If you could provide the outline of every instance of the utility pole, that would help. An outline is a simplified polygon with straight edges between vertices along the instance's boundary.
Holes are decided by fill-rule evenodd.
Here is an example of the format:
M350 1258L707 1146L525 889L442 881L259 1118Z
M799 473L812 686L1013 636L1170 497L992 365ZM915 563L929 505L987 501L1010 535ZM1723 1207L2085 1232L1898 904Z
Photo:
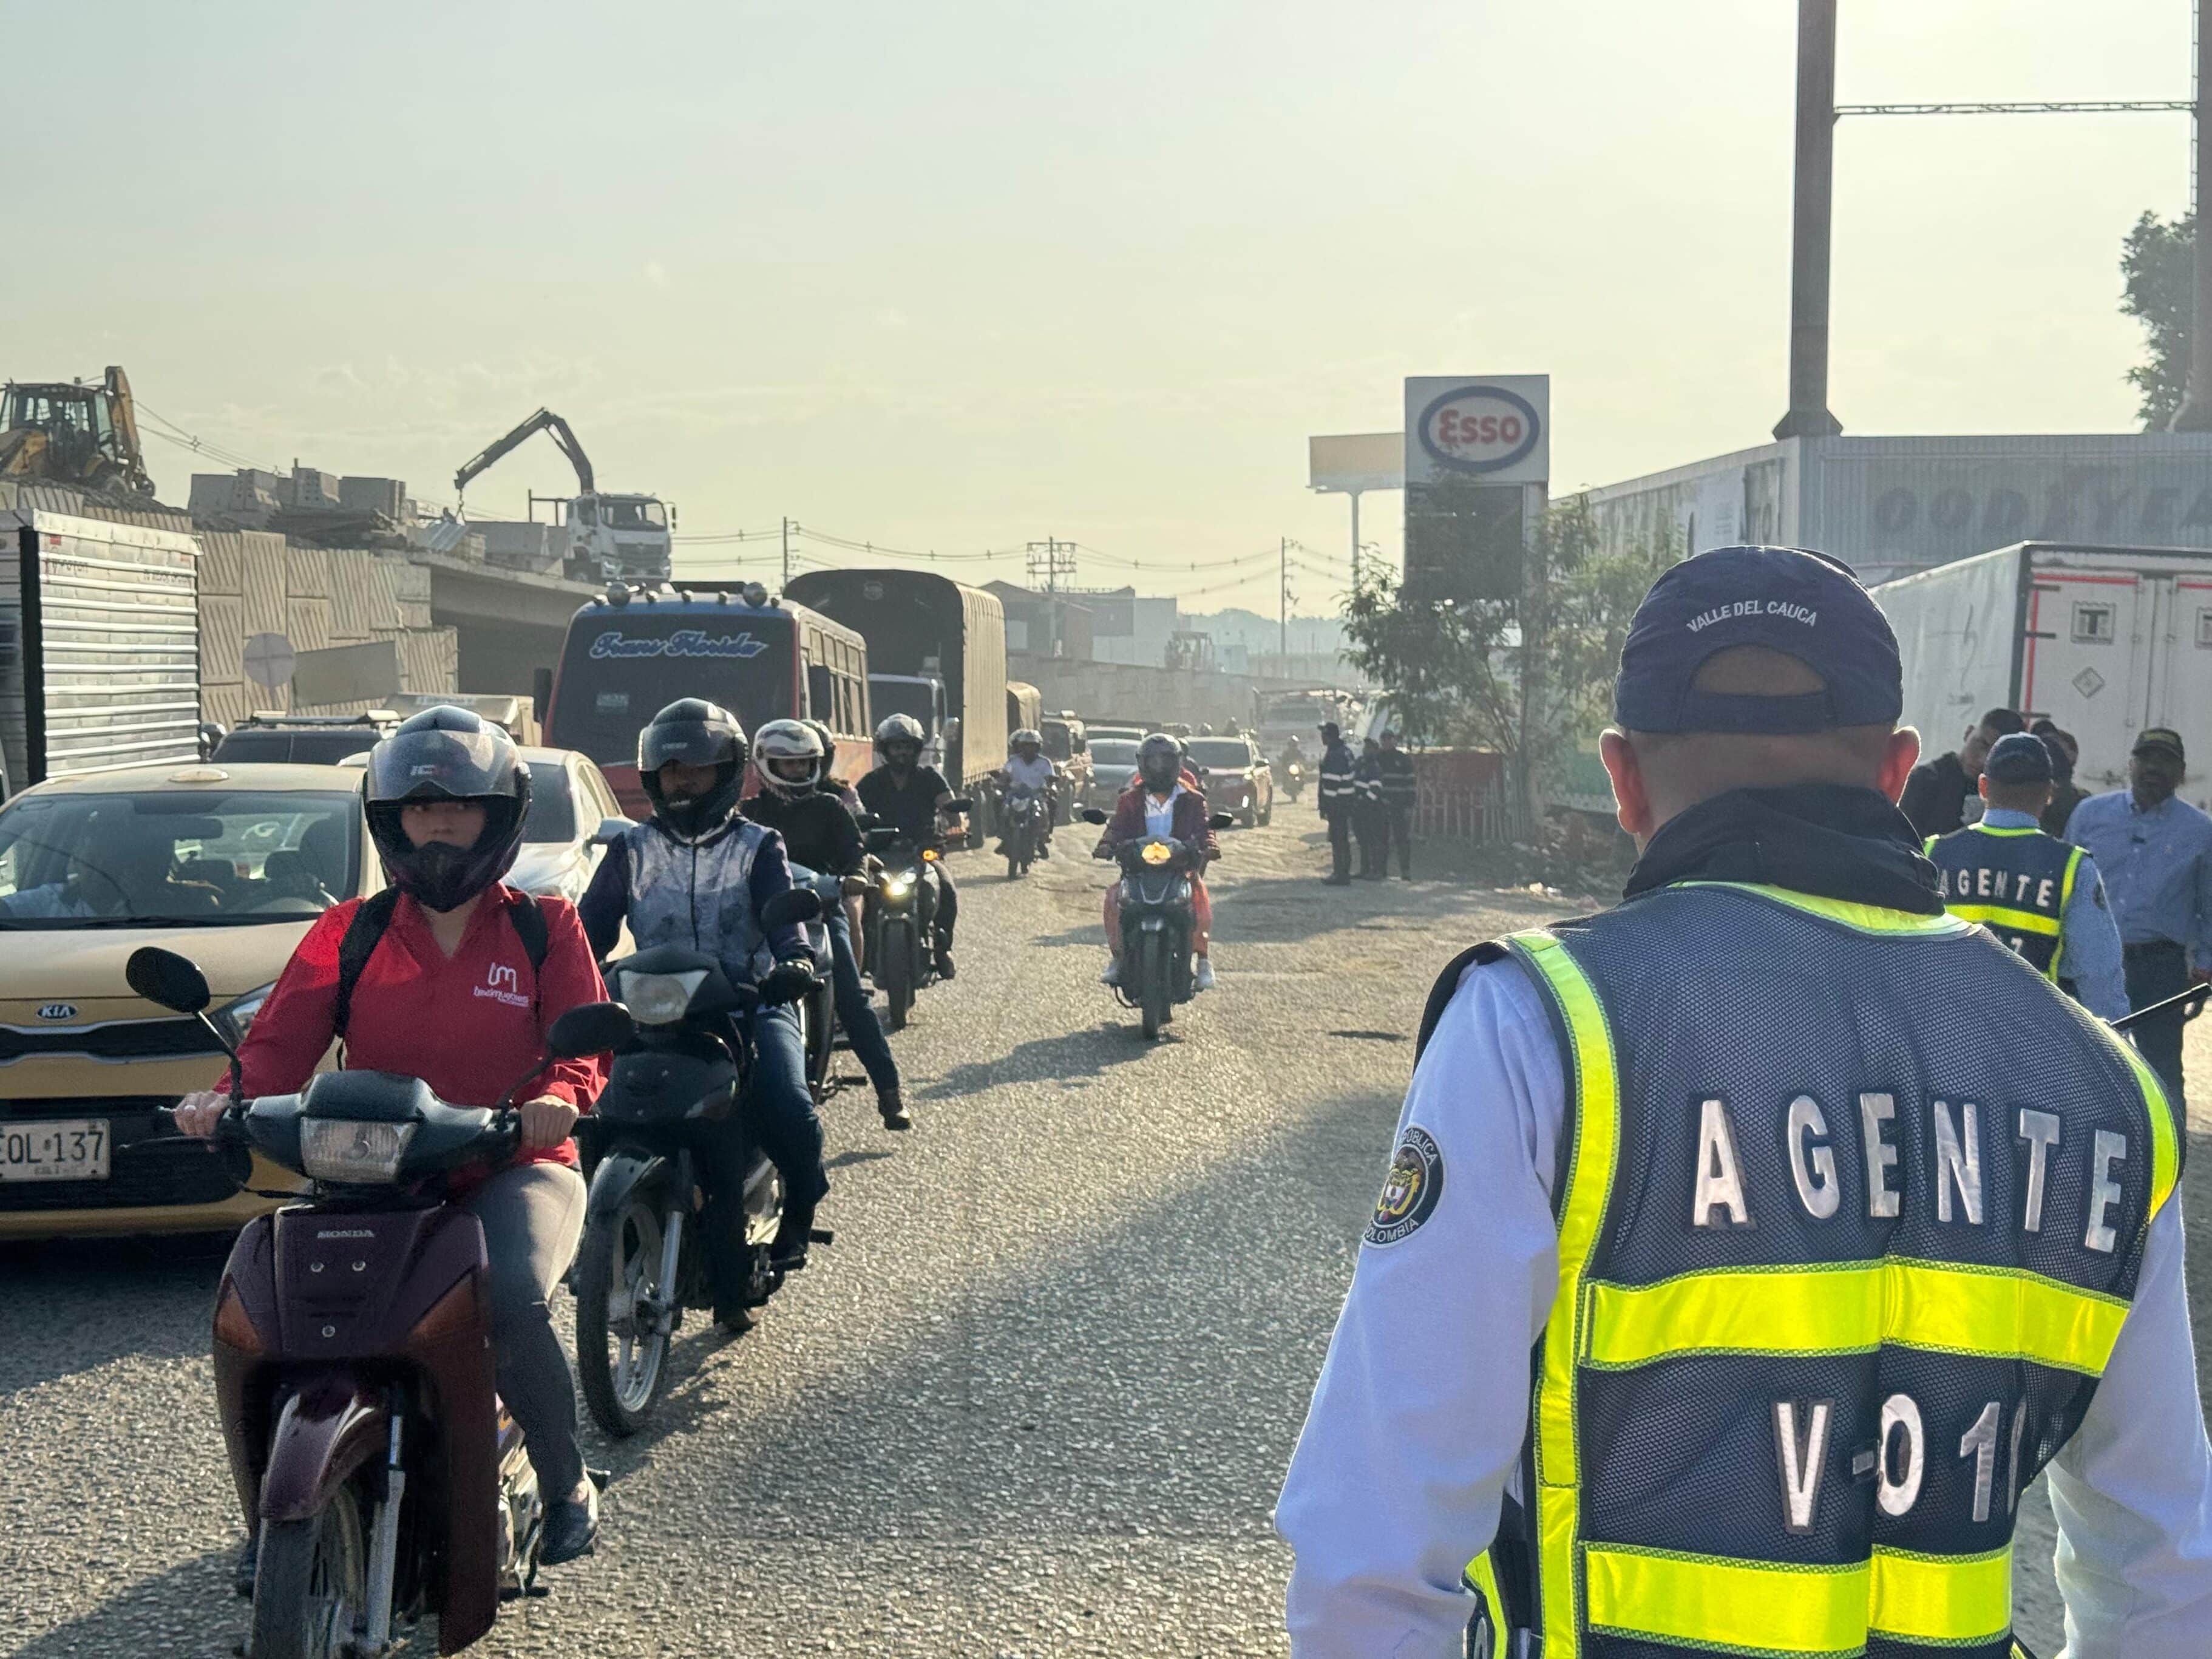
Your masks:
M1359 522L1360 491L1354 490L1350 492L1352 549L1351 553L1351 588L1355 599L1361 591L1362 556Z
M1843 428L1828 408L1829 337L1838 0L1799 0L1789 409L1772 433L1777 439L1835 435Z
M1286 536L1280 538L1279 545L1279 674L1288 679L1287 617L1290 592L1287 562L1289 539Z
M1075 574L1076 544L1049 538L1042 542L1032 541L1026 544L1026 571L1030 586L1034 590L1041 587L1048 597L1046 610L1048 641L1042 655L1058 656L1061 622L1057 597L1064 577L1072 584Z
M787 590L792 576L792 559L791 536L795 525L787 516L781 519L781 587Z
M2212 33L2206 29L2202 0L2193 7L2195 42L2195 117L2191 213L2195 226L2194 294L2189 361L2183 400L2169 426L2172 431L2212 431L2212 242L2203 225L2203 193L2207 168L2212 166L2212 110L2206 100L2212 96Z

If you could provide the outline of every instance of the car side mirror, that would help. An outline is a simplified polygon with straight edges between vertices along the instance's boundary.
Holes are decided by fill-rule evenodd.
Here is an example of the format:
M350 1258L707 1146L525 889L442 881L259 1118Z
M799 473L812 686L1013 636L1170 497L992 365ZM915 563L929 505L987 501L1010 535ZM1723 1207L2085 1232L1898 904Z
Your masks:
M1217 831L1231 828L1236 821L1231 814L1225 812L1215 812L1210 816L1207 822L1210 829Z
M125 979L131 988L145 1000L183 1015L198 1015L210 1005L211 993L204 975L191 959L159 947L145 946L133 952L125 964Z
M590 839L590 845L610 847L623 837L633 826L632 821L626 817L610 817L603 819L597 831Z
M547 1036L548 1051L554 1059L567 1060L607 1053L628 1044L635 1036L635 1024L628 1009L616 1002L601 1002L573 1007L556 1018Z
M794 888L771 899L763 908L761 920L763 928L769 931L817 920L822 914L823 907L820 894L813 887Z
M1102 810L1095 807L1086 807L1081 810L1079 816L1085 822L1096 825L1105 825L1110 821L1107 813Z

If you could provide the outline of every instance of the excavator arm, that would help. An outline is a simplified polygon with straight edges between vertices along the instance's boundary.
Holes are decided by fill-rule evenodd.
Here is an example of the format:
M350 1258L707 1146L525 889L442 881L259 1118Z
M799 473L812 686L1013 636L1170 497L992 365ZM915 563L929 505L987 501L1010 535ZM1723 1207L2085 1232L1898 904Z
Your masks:
M541 429L549 432L577 474L580 495L596 494L592 468L574 434L562 416L542 408L477 455L457 471L454 481L457 494L464 493L469 483Z

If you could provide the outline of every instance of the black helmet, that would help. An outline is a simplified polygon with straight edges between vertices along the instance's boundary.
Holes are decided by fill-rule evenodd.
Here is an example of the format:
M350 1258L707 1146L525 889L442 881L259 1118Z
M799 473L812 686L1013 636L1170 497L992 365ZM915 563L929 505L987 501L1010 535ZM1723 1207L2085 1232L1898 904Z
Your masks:
M1137 770L1144 781L1158 789L1169 789L1176 782L1182 767L1183 753L1182 746L1176 738L1165 733L1155 732L1143 739L1137 752Z
M362 788L371 835L392 884L432 911L450 912L493 884L509 870L520 845L531 797L531 775L507 732L465 708L440 705L409 718L368 752ZM480 805L486 809L486 823L473 845L465 848L441 842L414 846L402 823L402 810L409 803L453 801Z
M641 785L659 817L678 836L690 840L712 832L726 822L737 806L746 756L746 736L738 717L721 707L700 699L685 698L667 705L640 732L638 764ZM717 769L714 787L704 797L672 801L663 798L659 769L672 761Z

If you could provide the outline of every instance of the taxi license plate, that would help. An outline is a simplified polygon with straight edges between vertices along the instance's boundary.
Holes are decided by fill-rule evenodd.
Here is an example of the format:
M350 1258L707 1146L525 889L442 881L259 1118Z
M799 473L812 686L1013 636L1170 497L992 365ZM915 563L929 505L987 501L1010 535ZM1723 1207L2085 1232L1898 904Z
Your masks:
M58 1120L0 1125L0 1182L103 1180L109 1178L111 1126L104 1120Z

